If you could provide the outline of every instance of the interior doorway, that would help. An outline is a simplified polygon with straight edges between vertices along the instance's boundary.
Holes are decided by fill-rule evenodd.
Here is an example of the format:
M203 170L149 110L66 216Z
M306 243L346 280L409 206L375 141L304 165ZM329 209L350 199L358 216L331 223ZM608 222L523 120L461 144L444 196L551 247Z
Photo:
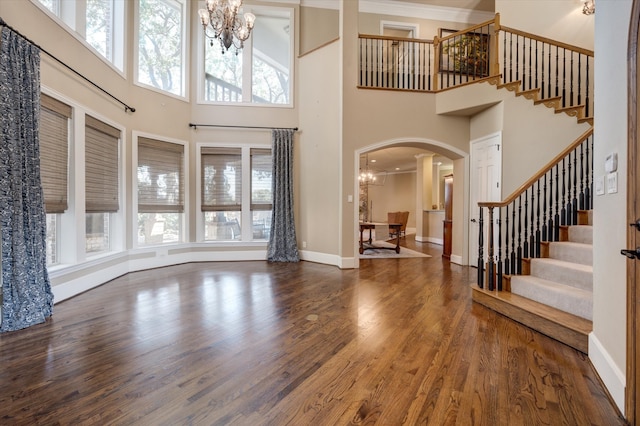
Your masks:
M470 224L469 233L469 261L472 266L478 257L478 249L480 218L477 203L481 201L501 201L501 174L502 168L501 131L470 142L471 144L470 198L469 209ZM484 245L489 244L485 237ZM485 257L488 252L485 247Z
M640 0L633 0L631 15L628 55L628 91L631 99L628 103L629 113L628 134L627 223L634 223L640 216L640 143L637 124L640 120L640 112L637 106L637 100L640 93L640 88L638 84L640 67L638 49L640 42ZM640 269L637 261L627 261L627 359L625 405L625 416L630 425L637 424L640 411L640 405L637 395L640 384L640 377L638 377L638 365L640 365L640 354L638 350L638 343L640 339L640 293L637 289L637 284L640 280ZM628 226L627 241L627 248L638 247L640 243L640 230Z

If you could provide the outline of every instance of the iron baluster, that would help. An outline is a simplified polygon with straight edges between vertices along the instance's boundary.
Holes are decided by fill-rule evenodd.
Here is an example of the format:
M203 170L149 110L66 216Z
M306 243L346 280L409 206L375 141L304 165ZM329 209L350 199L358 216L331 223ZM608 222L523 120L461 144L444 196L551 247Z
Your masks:
M528 226L528 188L524 193L524 199L525 203L524 210L524 248L523 255L524 259L529 257Z
M522 246L521 242L522 238L522 220L521 216L522 212L522 199L521 201L522 196L520 195L518 198L518 239L517 256L517 260L516 264L517 268L517 274L520 275L522 274Z
M478 280L478 285L480 288L484 288L484 274L483 243L484 245L483 236L483 210L480 206L479 217L479 222L478 245L479 243L478 252L477 266Z
M497 274L497 290L502 291L503 268L502 253L502 225L501 216L502 209L498 207L498 217L497 221L498 229L498 251Z
M488 210L489 215L488 219L489 223L488 238L488 264L487 268L488 280L488 290L493 291L495 288L495 273L494 250L494 207L489 207Z

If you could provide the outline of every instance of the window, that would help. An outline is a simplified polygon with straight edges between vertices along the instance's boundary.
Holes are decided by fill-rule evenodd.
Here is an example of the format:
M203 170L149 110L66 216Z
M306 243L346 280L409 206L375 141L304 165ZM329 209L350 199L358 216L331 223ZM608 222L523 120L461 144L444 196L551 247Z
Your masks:
M66 211L68 206L67 197L68 156L69 126L69 121L72 111L71 107L45 94L41 94L41 102L39 131L40 153L41 163L40 167L47 219L47 265L59 264L58 216Z
M175 243L182 240L181 234L184 208L184 145L140 137L138 141L138 166L137 171L138 193L138 245L149 245L167 243Z
M291 105L291 87L293 40L292 13L290 9L272 8L258 8L251 11L257 16L251 37L245 43L244 49L237 55L232 50L222 53L218 43L205 43L204 62L204 100L214 102L241 102L268 105Z
M181 97L185 96L185 49L186 43L185 2L176 0L138 0L138 6L137 23L138 27L137 74L136 78L138 83Z
M205 240L239 240L241 236L242 188L242 154L240 148L215 148L203 147L201 151L201 208L204 213L205 231Z
M253 239L269 239L273 198L272 189L272 157L270 149L265 149L251 148L251 203L252 223Z
M120 71L124 71L124 20L126 3L120 0L76 0L72 1L58 0L36 0L60 20L71 33L92 48Z
M85 198L86 224L86 253L99 253L111 250L110 237L111 218L110 214L119 211L119 149L120 131L115 128L92 117L87 114L85 129Z

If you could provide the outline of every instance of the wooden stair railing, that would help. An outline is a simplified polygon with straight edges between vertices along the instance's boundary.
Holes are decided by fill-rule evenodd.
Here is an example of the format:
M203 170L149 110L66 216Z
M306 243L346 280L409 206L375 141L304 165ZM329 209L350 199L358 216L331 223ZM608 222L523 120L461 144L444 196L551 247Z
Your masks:
M541 242L546 241L560 241L560 226L578 224L578 211L593 209L593 128L584 133L515 191L501 202L479 202L479 225L477 271L478 287L488 289L502 291L503 275L522 274L523 259L541 257ZM486 234L484 228L484 217L488 217Z
M447 35L441 33L430 40L359 34L359 88L436 92L491 79L500 82L512 91L521 92L534 102L556 107L557 112L563 112L588 122L593 113L593 85L594 55L592 51L501 25L500 15L496 14L493 19Z

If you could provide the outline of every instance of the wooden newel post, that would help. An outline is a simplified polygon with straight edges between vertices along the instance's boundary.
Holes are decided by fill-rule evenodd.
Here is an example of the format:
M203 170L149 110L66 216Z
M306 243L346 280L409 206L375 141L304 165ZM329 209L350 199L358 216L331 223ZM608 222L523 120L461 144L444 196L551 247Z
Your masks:
M494 26L493 49L493 69L490 70L490 75L496 75L500 74L500 70L499 51L500 53L499 44L500 22L500 14L496 13L494 20ZM504 75L503 80L504 82Z
M433 90L437 90L438 88L439 71L440 65L440 41L438 36L436 35L433 42L434 48L434 60L433 83Z
M478 286L483 289L484 285L484 262L483 255L484 257L483 248L483 210L480 206L479 216L479 220L478 243L479 244L478 251L478 262L477 266L478 280Z
M488 265L487 269L488 279L488 290L492 292L495 288L495 274L494 251L494 221L493 219L494 207L489 207L489 215L488 222L489 220L488 233Z

